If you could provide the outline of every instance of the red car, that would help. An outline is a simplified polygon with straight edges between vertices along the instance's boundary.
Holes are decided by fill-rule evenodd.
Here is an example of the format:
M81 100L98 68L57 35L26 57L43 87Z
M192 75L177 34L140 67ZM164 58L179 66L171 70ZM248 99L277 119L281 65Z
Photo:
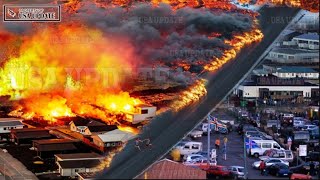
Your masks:
M298 174L295 173L291 175L290 180L295 180L302 179L307 180L308 179L312 179L312 176L308 175L300 174Z
M217 165L215 166L202 166L201 169L206 171L208 175L212 175L220 177L225 177L232 176L232 174L230 170L228 170L228 168L224 166Z

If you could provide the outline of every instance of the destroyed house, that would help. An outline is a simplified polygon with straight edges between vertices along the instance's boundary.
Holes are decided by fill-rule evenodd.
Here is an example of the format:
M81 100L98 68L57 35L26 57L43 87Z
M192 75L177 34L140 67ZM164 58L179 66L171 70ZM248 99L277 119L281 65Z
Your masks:
M53 156L54 154L61 153L73 153L77 152L78 149L76 144L81 142L79 142L79 140L60 139L59 139L50 139L46 140L33 140L33 148L37 151L37 155L41 157L43 156L47 157L48 156Z

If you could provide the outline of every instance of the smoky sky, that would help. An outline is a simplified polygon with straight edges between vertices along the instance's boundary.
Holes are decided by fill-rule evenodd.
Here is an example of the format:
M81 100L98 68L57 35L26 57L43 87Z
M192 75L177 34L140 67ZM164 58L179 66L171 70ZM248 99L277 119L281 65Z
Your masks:
M99 8L91 4L87 4L77 13L77 18L84 20L90 26L97 27L109 35L116 36L126 36L130 38L135 47L137 53L143 57L145 61L152 61L156 60L171 61L183 59L192 62L198 60L202 60L207 61L212 60L212 57L219 57L223 54L223 50L231 48L224 43L224 39L228 39L232 38L232 34L248 31L251 29L253 21L249 15L219 12L215 13L205 9L182 8L175 11L167 4L161 4L157 7L147 4L138 4L134 6L129 10L119 7ZM207 37L213 33L220 33L221 36L214 38ZM95 13L87 13L90 11Z
M199 60L206 61L210 61L215 57L219 57L223 54L223 50L230 48L224 41L226 39L231 39L233 34L248 31L251 29L253 21L252 17L240 13L222 12L217 12L202 8L196 9L187 7L176 10L172 10L171 6L166 4L161 4L157 7L145 3L141 4L136 4L129 9L120 7L113 7L101 8L92 3L84 3L80 9L74 14L62 13L62 22L68 22L77 21L90 27L98 28L104 32L106 36L118 37L127 37L134 46L137 54L146 62L151 62L159 60L165 61L166 63L177 60L186 60L192 63ZM5 23L3 28L12 32L20 34L25 33L30 33L31 23ZM208 37L213 33L218 33L222 35L216 37Z

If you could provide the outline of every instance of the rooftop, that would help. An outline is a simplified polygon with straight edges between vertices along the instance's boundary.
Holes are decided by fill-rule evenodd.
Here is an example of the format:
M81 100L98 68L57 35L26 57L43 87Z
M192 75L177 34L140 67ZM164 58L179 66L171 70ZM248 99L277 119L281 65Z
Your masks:
M96 174L95 172L80 172L82 173L77 173L80 178L85 179L94 179L94 178Z
M304 34L294 37L295 38L305 39L312 40L318 40L319 42L319 35L316 33L307 33L309 34Z
M96 135L104 142L125 142L133 138L135 135L129 132L118 130L120 129L115 129L117 130L110 131L103 134Z
M101 164L100 160L94 159L90 159L86 160L77 160L61 161L57 161L58 166L59 166L64 169L69 168L93 168L99 165L100 164Z
M200 169L198 169L183 165L183 164L166 159L164 159L159 161L154 164L136 179L206 179L206 172Z
M23 125L21 121L17 121L13 120L15 121L0 121L0 126L20 126L18 125L22 126L23 126Z
M50 131L42 128L24 128L22 129L12 129L11 132L15 137L15 138L20 139L34 139L49 138L53 136L48 132Z
M271 52L286 54L292 55L306 53L314 53L318 54L320 52L318 51L314 51L301 49L285 48L276 48L278 49L273 49Z
M89 159L104 159L104 156L102 156L96 153L74 153L72 154L55 154L56 157L61 159L64 160L72 160Z
M77 126L104 126L107 125L101 122L90 119L80 118L82 117L79 117L75 118L72 122Z
M32 142L39 144L44 144L42 145L49 144L64 144L77 142L79 141L67 139L48 139L46 140L35 140Z
M318 73L317 71L311 68L299 66L294 66L296 67L290 66L284 66L279 68L278 67L277 72L284 73Z

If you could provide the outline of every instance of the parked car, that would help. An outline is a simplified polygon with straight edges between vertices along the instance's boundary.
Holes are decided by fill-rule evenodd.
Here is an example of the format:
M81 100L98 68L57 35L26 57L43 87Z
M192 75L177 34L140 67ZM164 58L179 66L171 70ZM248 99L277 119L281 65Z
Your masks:
M289 166L289 162L279 159L274 158L271 158L267 159L264 161L267 167L268 166L269 166L276 163L282 163L287 165L288 166ZM259 169L260 165L260 162L262 161L257 161L253 163L252 166L253 168L258 169Z
M269 140L273 140L273 137L269 135L266 134L266 133L259 131L246 131L245 133L246 137L259 137L263 139Z
M313 162L315 166L315 168L316 172L319 168L319 162L317 161L308 161L310 162L306 162L303 164L297 165L299 166L290 167L290 171L294 173L304 174L308 174L310 170L310 166L311 162Z
M277 150L273 151L266 156L259 156L260 160L265 160L269 158L274 158L284 160L290 162L292 162L294 158L293 154L291 150Z
M305 125L305 121L303 120L298 119L300 120L297 119L296 121L294 118L293 124L294 128L298 130L300 129Z
M266 168L267 172L270 174L278 177L283 176L289 176L293 173L289 170L289 166L285 164L281 163L275 163L267 167Z
M319 126L319 120L314 120L310 123L317 126Z
M203 134L203 131L201 130L194 130L188 135L193 139L201 138Z
M201 142L197 142L189 141L190 142L180 143L175 147L179 150L181 156L187 155L195 153L202 151L203 146Z
M231 171L225 166L218 165L214 166L209 166L205 165L207 166L201 166L200 168L205 171L208 173L206 174L212 175L218 177L220 177L224 178L231 177L232 175Z
M299 180L299 179L303 180L307 180L312 179L312 176L303 174L294 173L290 176L290 180Z
M209 160L205 157L200 157L198 158L197 158L193 160L188 162L184 162L183 164L188 166L199 167L208 165L209 162L210 166L214 166L218 164L217 163L214 159L214 161L211 160L207 161Z
M309 131L310 139L319 139L319 127L317 126L314 128L307 131Z
M267 128L272 128L274 126L279 129L281 128L281 124L280 120L267 120Z
M196 159L198 158L205 157L199 154L190 154L183 157L183 158L185 162L191 162Z
M302 128L300 129L305 130L311 130L317 127L316 125L309 124L307 125L302 126Z
M236 179L246 179L245 176L244 171L244 167L240 166L230 166L229 169L230 172L231 170L231 173L235 180Z

